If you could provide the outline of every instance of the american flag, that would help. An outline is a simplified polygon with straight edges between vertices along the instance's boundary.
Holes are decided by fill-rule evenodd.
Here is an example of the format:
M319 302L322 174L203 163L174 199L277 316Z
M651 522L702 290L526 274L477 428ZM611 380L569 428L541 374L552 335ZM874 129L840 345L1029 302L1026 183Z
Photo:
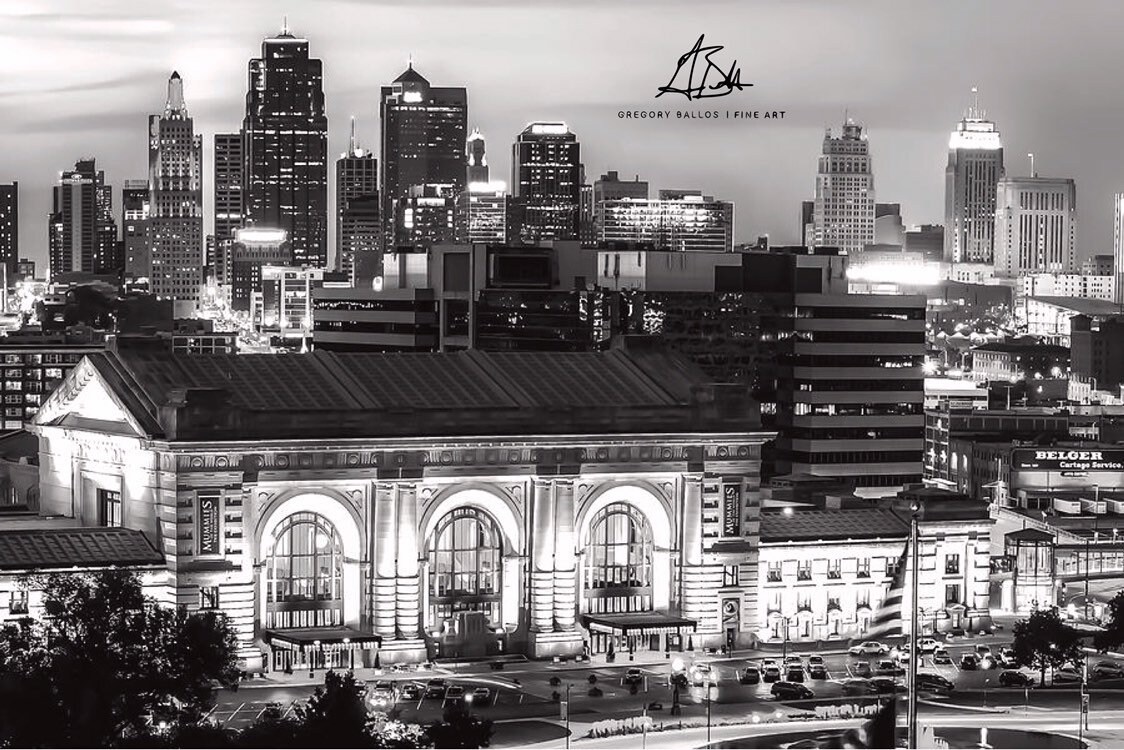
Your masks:
M899 561L886 596L868 627L864 637L871 639L903 635L903 615L902 608L906 565L909 547L907 542Z

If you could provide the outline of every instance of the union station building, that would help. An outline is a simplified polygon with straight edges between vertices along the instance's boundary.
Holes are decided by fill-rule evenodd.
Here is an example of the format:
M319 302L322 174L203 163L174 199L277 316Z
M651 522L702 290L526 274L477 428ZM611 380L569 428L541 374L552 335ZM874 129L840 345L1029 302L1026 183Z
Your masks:
M712 384L684 359L635 343L599 354L493 353L186 356L127 350L90 354L43 405L29 429L39 438L39 514L69 518L76 527L118 527L144 536L164 564L148 574L169 604L222 610L232 620L247 670L343 666L520 652L536 656L751 645L759 635L757 548L760 518L760 450L768 438L743 387Z

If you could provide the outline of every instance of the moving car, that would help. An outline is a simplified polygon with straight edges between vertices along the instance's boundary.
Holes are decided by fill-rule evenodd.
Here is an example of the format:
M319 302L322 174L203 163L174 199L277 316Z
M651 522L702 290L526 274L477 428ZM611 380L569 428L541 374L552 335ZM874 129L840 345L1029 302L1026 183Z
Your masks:
M697 664L691 669L692 679L693 686L709 686L717 684L717 679L709 664Z
M865 661L854 662L851 672L857 677L863 677L870 678L873 674L870 663Z
M938 646L933 652L933 665L952 665L952 660L950 655L944 647Z
M1124 668L1119 663L1108 660L1099 662L1091 668L1090 675L1092 679L1117 679L1124 678Z
M786 672L785 680L789 682L802 683L805 681L805 676L804 669L800 666L790 666Z
M889 677L874 677L869 682L872 692L879 694L893 693L906 690L905 684L900 683Z
M1072 667L1064 667L1054 672L1053 683L1061 683L1082 682L1082 676L1078 670Z
M422 694L420 687L415 683L406 683L401 689L401 695L404 700L418 700Z
M970 671L978 670L980 667L980 661L978 656L973 653L967 653L961 656L959 666L961 670Z
M992 652L990 646L983 644L977 644L975 648L975 652L981 659L984 657L990 656Z
M916 685L919 690L943 694L949 694L953 692L954 686L952 682L943 676L931 673L918 673L916 677L917 680Z
M448 686L445 680L438 678L433 678L427 682L425 690L425 698L440 698L444 697Z
M885 653L889 650L887 646L877 641L866 641L849 649L849 654L856 656L863 656L880 655Z
M748 685L757 684L761 681L761 671L755 666L748 666L739 676L739 683Z
M822 680L827 679L828 673L824 664L820 663L821 664L814 664L809 667L809 675L811 679L818 680Z
M781 679L780 669L776 662L772 660L765 660L763 672L763 678L764 682L775 682Z
M1011 670L1007 670L1000 673L998 680L1001 687L1031 687L1035 684L1033 678L1022 672Z
M940 644L933 638L921 638L918 643L918 651L921 653L931 653L940 648Z
M875 671L877 675L884 676L897 676L904 675L905 669L899 663L892 659L883 659L878 662L877 667Z
M995 658L999 666L1010 669L1018 666L1013 650L1010 648L1002 648Z
M803 684L782 681L774 683L771 689L771 694L779 700L808 699L815 697L813 691Z
M638 684L643 682L643 673L641 669L637 668L629 668L625 674L623 680L624 684Z

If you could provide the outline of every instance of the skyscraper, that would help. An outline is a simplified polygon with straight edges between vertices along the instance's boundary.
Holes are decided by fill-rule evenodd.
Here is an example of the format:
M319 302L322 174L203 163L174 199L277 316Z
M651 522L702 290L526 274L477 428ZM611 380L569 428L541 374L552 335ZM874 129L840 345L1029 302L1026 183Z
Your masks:
M512 172L512 190L521 207L522 217L520 238L524 243L533 244L544 241L579 239L581 175L580 145L576 137L563 122L536 122L528 125L519 135L513 145Z
M249 62L249 85L243 129L245 156L245 216L247 224L285 230L295 265L325 266L327 262L328 188L327 119L325 115L321 60L309 58L309 40L295 37L286 26L278 36L263 40L261 57Z
M194 134L193 119L189 116L184 100L182 79L176 71L169 77L166 104L163 114L149 116L149 245L151 249L150 290L159 297L173 299L176 315L190 315L199 303L204 282L203 207L203 173L201 136Z
M105 184L104 172L97 170L95 158L77 160L74 169L61 172L58 184L53 189L53 208L49 218L49 269L51 277L67 272L113 273L121 270L122 262L117 253L117 228L112 215L112 191L110 185Z
M694 190L660 190L658 199L626 197L604 198L596 204L597 229L596 240L601 243L624 242L652 243L657 249L680 251L712 251L731 252L733 248L734 207L731 202L718 200Z
M486 145L484 137L480 134L479 129L474 128L466 143L466 183L489 183L489 172L486 155Z
M0 184L0 262L5 266L7 283L11 283L17 275L17 267L19 252L19 239L18 225L19 219L18 204L18 181L7 184Z
M126 273L135 277L147 277L151 271L151 254L148 235L148 221L150 214L150 189L148 180L126 180L122 190L122 230Z
M1014 278L1025 272L1043 273L1073 273L1077 270L1076 249L1076 192L1074 180L1063 178L1042 178L1035 175L1031 177L1004 177L998 181L995 219L994 264L996 276Z
M467 132L467 93L464 87L435 87L414 69L411 62L407 69L388 86L380 87L380 134L381 158L380 189L387 235L393 245L396 241L393 236L396 216L400 213L395 204L407 198L413 186L432 184L452 185L454 196L464 190L466 181L466 160L464 148Z
M1116 277L1115 292L1115 301L1119 304L1124 304L1124 193L1116 193L1114 197L1113 247L1114 271Z
M875 195L869 145L860 125L849 119L844 123L841 137L833 137L830 128L825 133L822 154L819 160L813 205L813 231L812 242L815 247L838 247L853 256L860 255L865 246L874 243Z
M950 137L948 163L946 174L944 257L947 262L993 263L994 257L994 241L997 182L1004 176L1003 151L999 132L994 123L987 120L978 105L978 99L973 104Z
M244 212L244 156L242 133L227 133L214 135L214 159L213 204L214 234L216 245L233 241L235 231L243 226Z
M354 283L357 257L361 267L375 270L375 275L380 264L381 230L379 223L378 198L378 162L374 154L359 147L353 118L348 152L342 155L336 163L336 266L339 271L347 273Z

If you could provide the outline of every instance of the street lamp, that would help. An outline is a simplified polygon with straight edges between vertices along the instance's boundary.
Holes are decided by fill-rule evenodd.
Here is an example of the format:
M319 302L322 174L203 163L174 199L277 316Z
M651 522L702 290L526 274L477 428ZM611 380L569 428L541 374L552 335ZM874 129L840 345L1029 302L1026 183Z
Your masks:
M706 686L707 726L707 744L711 744L711 693L713 686L708 675Z
M782 616L782 621L784 624L783 637L782 668L787 660L787 650L789 639L789 631L792 618L788 616Z
M570 699L572 683L566 683L566 703L565 726L565 746L566 750L569 750L570 746Z

